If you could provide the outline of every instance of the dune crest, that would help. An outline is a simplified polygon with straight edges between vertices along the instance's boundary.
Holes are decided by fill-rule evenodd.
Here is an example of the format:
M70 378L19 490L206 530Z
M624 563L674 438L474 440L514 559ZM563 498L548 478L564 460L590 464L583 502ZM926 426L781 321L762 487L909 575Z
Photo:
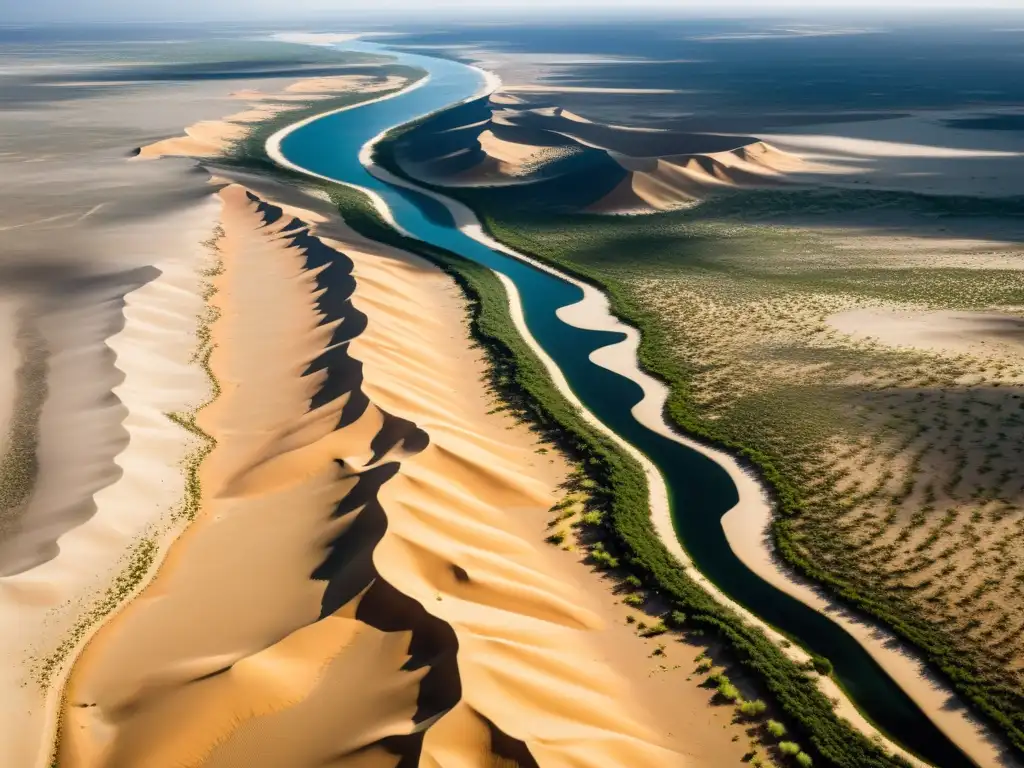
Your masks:
M197 519L174 545L150 586L100 631L78 659L67 688L59 748L60 766L223 766L420 765L621 766L682 764L634 715L627 687L590 646L586 634L600 623L571 585L550 576L540 547L515 529L516 513L546 509L555 501L559 468L534 454L528 432L508 433L504 417L486 415L476 358L452 339L451 315L433 306L447 277L416 259L361 240L321 241L303 223L234 184L222 189L221 271L214 279L211 368L222 393L196 420L217 443L201 467L201 507Z
M591 206L588 210L601 213L639 213L672 210L695 204L709 195L727 189L743 187L750 188L776 186L787 182L786 174L808 169L807 163L800 158L780 150L762 140L729 151L638 158L609 153L629 173L611 193Z

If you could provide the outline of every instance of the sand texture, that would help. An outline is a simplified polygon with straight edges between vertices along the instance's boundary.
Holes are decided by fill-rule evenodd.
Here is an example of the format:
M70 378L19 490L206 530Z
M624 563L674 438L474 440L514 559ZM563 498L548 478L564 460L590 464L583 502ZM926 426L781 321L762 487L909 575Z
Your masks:
M77 662L68 686L60 745L60 766L210 766L397 765L404 755L426 765L676 765L683 761L635 718L628 687L587 638L602 623L570 585L551 577L542 544L520 534L512 522L518 515L545 510L556 500L560 466L533 453L535 439L496 416L487 421L479 369L450 313L431 313L446 277L420 263L378 253L368 244L322 243L299 222L234 185L222 190L221 272L214 279L211 367L222 393L196 420L216 443L200 471L202 505L197 519L176 542L150 586L98 632Z

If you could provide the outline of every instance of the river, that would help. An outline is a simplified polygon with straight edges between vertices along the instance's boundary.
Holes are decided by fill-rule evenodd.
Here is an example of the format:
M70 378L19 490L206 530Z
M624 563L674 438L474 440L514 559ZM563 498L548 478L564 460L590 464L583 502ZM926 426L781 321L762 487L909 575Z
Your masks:
M644 397L641 388L631 380L591 363L591 352L621 339L621 334L577 329L560 320L555 311L582 300L579 286L479 242L458 229L446 207L433 197L377 179L360 162L360 149L382 132L478 95L485 83L482 72L454 61L389 50L372 44L347 42L345 49L396 55L399 63L428 71L428 81L395 97L320 117L285 135L279 152L294 165L318 175L368 189L383 198L399 226L417 239L456 253L506 276L517 287L526 323L535 340L558 366L576 396L599 420L647 456L664 476L677 535L698 569L724 593L811 652L828 658L834 665L834 675L855 705L895 742L940 768L969 768L974 764L947 738L851 635L830 619L760 578L735 555L727 540L720 519L738 502L738 490L727 472L710 457L650 430L634 418L631 409Z

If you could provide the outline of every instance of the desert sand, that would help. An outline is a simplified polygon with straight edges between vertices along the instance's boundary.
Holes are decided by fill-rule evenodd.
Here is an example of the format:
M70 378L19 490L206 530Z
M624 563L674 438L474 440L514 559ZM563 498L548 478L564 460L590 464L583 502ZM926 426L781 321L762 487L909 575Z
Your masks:
M200 273L210 255L196 236L192 248L177 251L158 264L160 275L126 297L123 329L104 342L102 334L110 318L102 310L69 308L48 320L77 334L71 344L49 364L58 367L39 427L44 436L57 433L47 419L64 420L77 413L81 429L62 430L66 440L41 442L38 490L28 501L25 516L34 525L15 529L0 548L7 574L0 583L0 621L6 629L0 640L0 654L7 660L2 673L0 764L28 766L49 761L48 734L59 697L63 665L90 630L97 609L106 605L105 590L127 565L130 554L142 542L163 537L186 488L181 467L198 442L165 414L191 411L209 397L208 380L193 358L198 318L203 308ZM185 233L212 230L215 210L206 202L165 222ZM91 345L106 343L124 380L109 382L88 351ZM104 387L112 385L116 400L106 405L121 413L115 421L90 406L93 398L104 398ZM124 477L109 477L103 457L114 449ZM81 497L83 487L96 495Z
M996 354L1011 358L1024 352L1024 316L1005 313L938 310L917 310L888 307L864 307L832 315L827 321L833 328L856 339L874 339L888 346L916 348L954 354L960 353L989 355Z
M397 764L401 754L419 753L422 765L474 765L501 759L524 765L676 765L684 761L642 717L643 705L589 637L603 622L572 583L553 578L544 544L516 530L519 514L543 514L557 498L562 465L534 452L536 438L499 415L488 416L479 361L459 325L462 308L447 278L422 262L357 241L321 243L304 226L232 185L222 191L221 273L214 278L211 368L222 395L198 414L198 425L217 442L201 469L202 506L197 520L175 544L150 586L97 633L77 662L68 687L60 750L60 765L242 765L257 753L262 766Z
M269 93L255 89L246 89L232 94L235 99L249 102L245 109L219 120L202 121L186 127L184 136L173 137L152 143L141 148L138 156L143 159L153 159L167 156L210 157L222 154L247 135L253 123L265 120L287 111L303 107L309 102L344 93L377 93L395 90L407 82L405 78L395 75L380 78L364 75L338 75L303 79L289 84L279 93Z
M615 189L587 210L600 213L641 213L672 210L694 204L715 192L740 187L750 188L776 186L788 180L787 174L809 169L810 165L795 155L783 152L764 142L757 142L730 151L661 157L638 158L612 154L613 158L629 173Z

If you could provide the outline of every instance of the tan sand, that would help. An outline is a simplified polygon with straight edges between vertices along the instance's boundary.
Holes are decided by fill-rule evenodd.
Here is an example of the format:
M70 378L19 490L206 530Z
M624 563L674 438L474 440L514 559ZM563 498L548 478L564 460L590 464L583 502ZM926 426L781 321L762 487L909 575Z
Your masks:
M828 318L828 323L834 328L856 339L874 339L890 346L924 349L955 354L998 354L1013 358L1024 354L1024 316L1006 313L864 307L839 313Z
M787 174L812 169L811 165L796 156L781 151L763 142L757 142L734 150L714 153L642 158L613 155L614 159L630 173L612 192L591 206L588 210L601 213L641 213L679 209L696 203L715 192L738 187L752 188L774 186L787 181Z
M455 323L461 309L441 272L362 243L345 244L358 282L353 302L346 302L345 258L311 269L286 227L288 217L265 227L254 203L239 186L223 190L223 272L216 280L212 367L223 393L198 419L218 443L202 467L202 513L173 547L152 585L99 632L80 658L68 687L60 765L250 765L257 754L260 766L395 765L399 755L417 749L420 729L424 764L477 766L527 750L543 765L674 765L682 762L636 714L644 709L587 638L600 621L571 586L551 577L539 544L514 530L517 513L542 514L554 500L561 467L534 453L535 438L498 415L487 416L478 360ZM350 327L357 336L346 348L332 345ZM310 404L329 379L333 398ZM329 366L303 376L317 358ZM361 332L360 311L370 322Z
M140 149L139 158L154 159L167 156L210 157L222 154L230 149L233 144L246 136L252 123L262 121L292 109L297 109L308 102L342 93L374 93L388 91L401 87L408 80L395 74L382 78L365 75L340 75L304 79L287 85L281 93L267 93L253 89L238 91L231 97L249 102L246 109L220 120L199 122L185 128L185 136L173 137L155 142Z
M126 297L125 328L107 342L125 379L112 390L127 414L123 423L129 441L117 459L125 475L95 494L93 516L61 537L57 555L36 567L0 580L0 654L6 660L0 679L0 764L7 766L49 766L49 744L65 663L74 656L74 637L88 628L83 618L126 564L123 556L140 540L162 536L184 495L185 479L180 467L198 442L165 415L169 412L187 412L206 400L209 390L207 378L194 359L197 321L203 306L199 273L210 256L200 242L212 231L215 212L208 201L192 210L160 222L186 234L194 231L193 248L168 253L158 265L161 275ZM39 490L28 504L52 518L48 525L5 542L15 552L32 553L35 537L47 535L48 528L77 513L78 491L91 469L74 447L65 443L42 447ZM66 360L67 385L82 390L88 374L71 364L90 359L82 354ZM50 400L46 406L53 419L82 418L74 404ZM96 441L113 439L102 428L105 423L92 413ZM158 227L150 232L176 244L179 240Z

